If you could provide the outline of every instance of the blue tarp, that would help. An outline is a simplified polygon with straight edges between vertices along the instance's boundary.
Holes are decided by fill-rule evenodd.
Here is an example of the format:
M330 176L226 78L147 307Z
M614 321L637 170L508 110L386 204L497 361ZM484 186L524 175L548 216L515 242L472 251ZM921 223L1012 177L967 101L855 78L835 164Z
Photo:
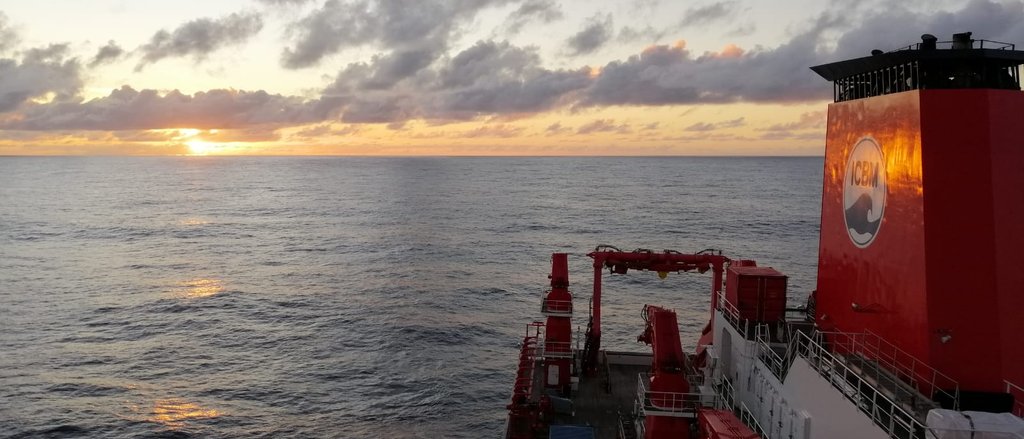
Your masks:
M551 425L549 429L549 439L594 439L594 432L592 427L569 425Z

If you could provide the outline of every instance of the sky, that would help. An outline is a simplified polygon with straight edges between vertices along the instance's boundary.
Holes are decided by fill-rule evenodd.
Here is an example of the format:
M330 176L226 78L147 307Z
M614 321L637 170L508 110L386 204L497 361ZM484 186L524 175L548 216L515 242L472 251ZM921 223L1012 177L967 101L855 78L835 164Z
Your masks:
M872 49L893 50L920 41L920 34L932 33L947 41L954 32L973 31L975 37L1024 45L1024 0L918 1L824 0L265 0L0 0L0 155L525 155L822 155L826 111L833 87L809 70L810 66L868 55Z

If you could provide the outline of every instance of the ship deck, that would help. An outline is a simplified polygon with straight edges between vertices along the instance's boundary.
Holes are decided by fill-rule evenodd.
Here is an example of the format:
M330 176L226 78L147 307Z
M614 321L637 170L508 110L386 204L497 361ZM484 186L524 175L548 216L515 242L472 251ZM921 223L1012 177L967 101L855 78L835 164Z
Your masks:
M598 373L594 376L582 376L578 388L571 397L573 401L573 415L557 414L552 424L586 425L594 428L594 437L598 439L615 439L618 433L620 413L626 420L631 420L637 395L638 374L649 372L652 359L651 353L616 352L601 352Z

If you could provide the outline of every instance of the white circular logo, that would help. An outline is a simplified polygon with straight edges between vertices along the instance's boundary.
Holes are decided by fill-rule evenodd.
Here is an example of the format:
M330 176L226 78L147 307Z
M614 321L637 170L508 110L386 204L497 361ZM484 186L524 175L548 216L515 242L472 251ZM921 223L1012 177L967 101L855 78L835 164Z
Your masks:
M851 151L846 166L843 183L844 215L845 225L851 240L858 248L864 248L870 245L878 234L883 217L886 199L886 173L882 150L876 141L870 137L864 137L858 141Z

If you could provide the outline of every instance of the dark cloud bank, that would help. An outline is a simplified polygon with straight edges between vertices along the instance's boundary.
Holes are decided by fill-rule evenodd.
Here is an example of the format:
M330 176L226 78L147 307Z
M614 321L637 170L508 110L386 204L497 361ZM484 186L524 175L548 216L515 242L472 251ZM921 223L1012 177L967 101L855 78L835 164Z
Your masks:
M123 88L105 97L86 101L77 98L82 88L82 65L61 45L24 51L19 58L0 59L0 129L33 130L122 130L179 127L208 128L240 128L256 126L285 126L330 121L400 124L420 118L437 123L503 115L529 114L559 108L620 105L644 106L740 102L777 103L826 100L832 91L807 66L868 54L872 48L890 49L913 42L924 32L945 35L972 29L977 37L1024 43L1024 2L970 1L961 11L920 14L893 5L883 12L860 14L857 20L838 12L825 12L789 41L768 48L756 47L746 52L692 53L682 44L652 46L636 55L601 66L596 77L589 68L555 69L546 68L535 50L495 41L481 41L459 53L449 54L448 42L482 9L513 2L496 0L342 2L330 0L297 21L292 27L293 43L282 55L283 64L294 69L314 65L346 48L369 45L382 51L370 61L345 65L318 98L311 100L256 91L216 90L190 95ZM256 16L236 14L217 20L195 20L172 31L158 33L142 50L144 64L170 56L200 57L227 44L236 44L259 31L263 22ZM612 36L611 17L596 16L574 38L577 53L598 49ZM530 0L518 3L513 15L533 15L542 20L557 9L548 1ZM724 2L691 11L693 24L721 20L732 3ZM605 120L587 127L588 132L625 132L629 127ZM90 64L123 56L113 42L99 51ZM50 103L31 102L52 93ZM696 125L689 127L696 132L716 127ZM826 39L827 32L842 33L838 39ZM5 22L0 16L0 37L4 36ZM268 0L269 4L302 3ZM564 132L566 128L556 126L550 132ZM745 122L741 119L728 122L736 126Z

